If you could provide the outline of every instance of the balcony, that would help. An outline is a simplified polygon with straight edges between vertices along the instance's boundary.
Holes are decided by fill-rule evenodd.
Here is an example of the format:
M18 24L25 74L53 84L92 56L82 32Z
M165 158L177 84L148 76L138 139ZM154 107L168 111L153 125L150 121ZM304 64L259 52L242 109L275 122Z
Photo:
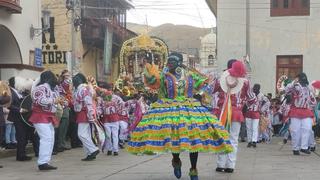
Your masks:
M21 6L20 5L20 0L0 0L0 9L4 9L10 13L15 14L20 14L22 10Z

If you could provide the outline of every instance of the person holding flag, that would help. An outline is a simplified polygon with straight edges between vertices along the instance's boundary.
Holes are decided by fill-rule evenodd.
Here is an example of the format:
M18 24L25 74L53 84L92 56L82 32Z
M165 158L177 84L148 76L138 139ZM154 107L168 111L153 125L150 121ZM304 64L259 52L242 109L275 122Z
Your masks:
M246 102L252 102L256 101L256 97L249 85L249 81L245 78L246 74L246 70L244 65L240 60L230 59L227 65L228 69L223 72L220 79L216 78L210 83L210 90L213 96L216 97L216 105L213 109L213 114L217 116L225 127L229 132L229 137L234 150L230 153L226 154L218 154L217 166L216 171L219 172L233 173L235 166L236 162L236 158L238 146L238 141L241 124L244 120L244 116L242 112L242 108Z

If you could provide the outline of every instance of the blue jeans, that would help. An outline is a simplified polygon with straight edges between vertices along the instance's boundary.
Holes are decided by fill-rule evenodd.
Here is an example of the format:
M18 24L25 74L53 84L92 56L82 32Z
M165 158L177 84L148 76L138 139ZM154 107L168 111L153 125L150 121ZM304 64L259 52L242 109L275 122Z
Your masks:
M13 123L7 123L6 126L5 136L6 142L7 144L11 143L15 143L17 142L15 136L15 132L16 134L15 128Z

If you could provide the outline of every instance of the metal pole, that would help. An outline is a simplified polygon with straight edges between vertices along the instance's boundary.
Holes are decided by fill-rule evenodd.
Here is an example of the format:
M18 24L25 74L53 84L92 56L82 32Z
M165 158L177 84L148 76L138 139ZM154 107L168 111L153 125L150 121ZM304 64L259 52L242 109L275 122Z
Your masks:
M78 0L73 0L72 6L73 5L72 9L71 26L71 44L72 48L71 57L71 74L72 76L75 75L76 63L76 35L77 35L76 33L75 24L74 24L76 16L76 11L78 3Z
M246 56L245 54L246 58L252 59L250 57L251 53L250 44L250 0L246 0ZM252 73L250 69L250 72L248 74L248 78L251 79L251 73Z
M250 0L246 0L246 55L250 56Z

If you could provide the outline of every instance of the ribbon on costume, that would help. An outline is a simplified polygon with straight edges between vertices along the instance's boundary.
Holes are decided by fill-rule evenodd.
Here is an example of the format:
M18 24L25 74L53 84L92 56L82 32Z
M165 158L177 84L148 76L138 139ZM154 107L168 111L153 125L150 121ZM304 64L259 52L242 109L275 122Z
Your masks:
M91 137L94 144L102 150L103 153L104 151L104 150L107 137L108 138L103 126L100 122L96 120L94 123L90 123Z
M127 133L129 133L133 131L142 119L143 115L142 110L142 106L141 108L140 102L139 104L137 101L135 110L134 115L135 119L131 126L128 129Z
M226 100L223 105L222 112L221 110L220 118L219 118L222 124L229 133L230 131L231 125L232 111L231 98L231 94L229 90L227 94Z

